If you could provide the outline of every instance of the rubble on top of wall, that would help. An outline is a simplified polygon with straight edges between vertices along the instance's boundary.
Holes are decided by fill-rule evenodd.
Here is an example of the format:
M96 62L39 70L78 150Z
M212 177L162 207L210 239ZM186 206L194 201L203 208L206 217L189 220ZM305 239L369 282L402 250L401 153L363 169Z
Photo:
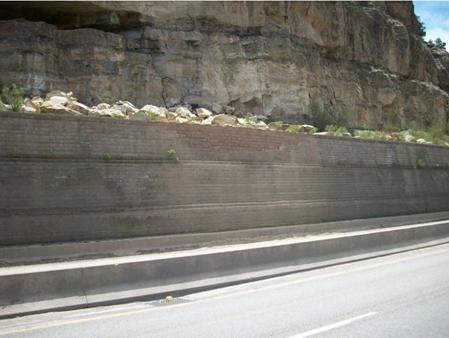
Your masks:
M283 121L265 122L257 116L249 114L244 117L238 117L231 114L215 113L205 108L198 108L191 112L191 107L180 106L168 108L147 104L138 109L133 103L126 101L118 101L112 104L102 103L90 107L79 102L72 92L65 93L56 89L46 94L45 98L38 97L24 98L21 113L33 113L95 117L100 117L141 121L205 125L256 129L265 130L276 130L297 133L305 133L317 135L339 136L388 141L397 141L422 144L433 144L449 146L449 135L445 134L436 139L434 134L409 129L395 132L386 132L375 130L359 130L355 129L350 132L344 127L332 125L327 126L325 131L318 132L317 128L308 124L289 124ZM13 110L11 105L5 104L0 101L0 112L5 112Z
M228 114L221 113L216 114L205 108L198 108L192 111L187 107L181 106L175 107L170 111L166 108L147 104L140 108L138 108L128 101L118 101L112 104L103 103L90 107L77 101L72 92L67 93L58 90L54 90L46 94L45 99L38 97L26 98L22 107L22 112L27 113L34 113L66 115L103 117L144 121L148 121L172 123L186 123L202 125L208 125L238 127L246 128L280 130L288 129L288 124L276 125L268 125L255 116L251 115L241 118ZM313 126L307 125L298 125L302 131L312 133L317 130ZM8 111L12 108L0 102L0 111Z

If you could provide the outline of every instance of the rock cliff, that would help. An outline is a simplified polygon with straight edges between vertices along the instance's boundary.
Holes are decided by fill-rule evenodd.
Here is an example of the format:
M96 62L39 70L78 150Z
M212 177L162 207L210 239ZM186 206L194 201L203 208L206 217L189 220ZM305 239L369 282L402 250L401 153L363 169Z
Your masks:
M445 55L435 55L418 35L419 27L411 2L107 2L57 3L6 3L0 15L0 83L19 83L30 94L41 94L54 89L70 91L84 103L89 105L126 99L140 105L149 103L169 107L181 104L205 107L218 112L245 112L267 116L274 120L282 119L288 122L341 121L351 127L366 125L375 128L406 127L413 119L425 123L446 122L449 116L449 58Z

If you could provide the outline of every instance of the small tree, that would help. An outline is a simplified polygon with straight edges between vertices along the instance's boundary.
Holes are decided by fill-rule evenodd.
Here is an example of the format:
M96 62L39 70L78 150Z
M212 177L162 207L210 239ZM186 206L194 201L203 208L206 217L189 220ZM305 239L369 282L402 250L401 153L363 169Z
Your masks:
M0 97L1 101L12 106L12 110L17 112L22 110L22 107L24 103L24 101L22 89L15 84L12 84L12 86L3 85L1 91Z
M440 49L445 49L446 45L447 44L440 39L441 38L436 38L435 42L435 46Z
M419 31L418 32L419 36L424 37L426 34L426 28L424 24L420 18L419 16L415 17L417 18L418 26Z

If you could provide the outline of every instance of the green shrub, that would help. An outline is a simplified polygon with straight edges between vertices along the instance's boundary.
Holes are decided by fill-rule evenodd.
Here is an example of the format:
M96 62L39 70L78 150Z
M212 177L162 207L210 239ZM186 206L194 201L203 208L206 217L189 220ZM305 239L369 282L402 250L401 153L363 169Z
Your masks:
M301 126L299 125L289 125L287 129L285 130L288 132L300 132L301 128Z
M325 131L330 135L339 136L344 136L344 134L348 133L348 131L345 127L334 125L328 125L325 127Z
M318 130L318 129L314 127L312 128L311 129L307 131L307 133L312 134L316 133Z
M282 130L283 128L284 122L282 121L276 121L271 123L270 122L270 126L271 126L278 130Z
M416 162L415 168L421 169L419 168L424 168L426 165L425 161L421 159L417 159Z
M367 124L366 123L362 123L359 128L361 130L368 130L369 129Z
M22 89L15 84L10 85L12 86L3 85L1 91L0 97L2 102L11 105L13 111L18 112L22 111L22 107L24 103L23 93Z
M112 158L111 154L107 153L106 153L102 155L102 160L106 162L108 162L112 160Z
M326 125L332 123L330 120L328 115L321 109L317 103L311 103L309 107L309 111L311 116L311 124L318 128L319 131L323 131Z
M244 117L244 119L250 124L256 124L258 122L258 118L256 116L250 115L249 114Z
M126 116L124 115L113 114L111 117L115 119L126 119Z
M157 117L157 113L152 111L144 111L144 113L149 120L155 120Z
M170 159L175 160L179 159L177 157L177 151L173 148L172 148L167 151L167 157Z
M401 131L400 127L397 126L397 125L390 122L391 123L386 123L382 128L383 131L389 133L396 133Z
M449 136L447 132L447 125L443 124L433 124L435 125L431 125L427 130L428 135L429 133L429 138L432 143L440 145L444 145L449 142Z
M415 120L410 122L410 128L408 129L415 131L420 131L425 130L425 128L424 124L420 121Z
M424 37L426 34L426 28L423 22L419 16L416 16L416 17L418 24L418 33L420 37Z
M382 131L372 130L356 130L354 134L354 135L359 137L361 138L379 140L388 140L388 134Z
M436 38L435 42L435 46L440 49L445 50L446 45L447 44L440 39L442 38Z
M347 124L345 119L343 115L335 111L330 108L327 110L320 107L318 103L312 102L309 106L309 111L311 119L311 124L315 126L319 131L324 131L327 125L336 125L343 126Z
M445 145L449 144L448 125L443 123L439 123L433 124L426 128L421 124L419 122L413 121L410 125L409 133L416 139L423 139L428 142L438 145Z
M134 114L133 118L137 118L141 120L153 121L158 119L158 114L155 112L150 110L140 110Z

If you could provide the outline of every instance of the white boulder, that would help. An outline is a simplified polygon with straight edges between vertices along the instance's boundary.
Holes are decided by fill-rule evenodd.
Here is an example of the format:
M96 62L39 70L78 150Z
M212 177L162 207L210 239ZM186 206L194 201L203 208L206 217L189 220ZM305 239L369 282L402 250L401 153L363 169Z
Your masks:
M122 100L118 101L113 105L113 108L120 110L123 114L127 115L131 115L137 112L138 110L133 104L127 101L120 101Z
M426 139L420 138L416 140L416 143L421 144L433 144L432 142L428 141L424 140Z
M175 122L178 123L188 123L190 120L188 118L180 117L182 116L178 116L175 118Z
M255 126L255 127L259 129L268 129L268 125L264 122L263 121L259 121L253 125Z
M412 135L408 133L405 133L404 136L404 141L407 142L413 142L415 141L415 137Z
M73 92L66 92L68 93L58 90L54 90L49 92L46 94L46 100L48 100L55 96L58 97L64 97L71 100L75 100L77 99L73 97Z
M212 125L212 122L214 118L214 116L211 116L201 121L201 124L204 125Z
M157 121L162 122L166 122L168 121L167 116L167 110L164 108L151 105L145 105L140 109L136 112L131 115L131 119L136 120Z
M168 121L172 122L175 121L176 117L177 117L176 113L168 111L168 110L164 108L165 109L165 113Z
M225 126L236 126L238 123L238 121L236 117L231 115L221 114L220 114L212 117L212 125Z
M313 132L314 132L318 129L316 128L312 125L305 124L301 124L303 125L300 125L302 133L303 132L308 132L306 133Z
M201 118L201 119L205 119L213 115L214 114L210 111L204 108L197 108L196 110L197 116Z
M126 116L119 110L115 108L111 107L112 108L98 109L98 105L96 109L92 109L89 113L89 116L106 117L121 118L125 118Z
M243 118L237 118L237 120L238 124L242 126L247 127L251 125L249 121L247 119Z
M101 103L96 106L92 107L93 109L104 110L102 109L107 109L111 107L112 106L106 103Z
M84 115L89 115L91 111L91 108L79 102L75 101L69 101L67 105L67 107L76 111Z
M184 107L181 106L176 108L175 114L179 117L191 120L191 119L195 119L197 116L191 112L190 111L190 110Z
M22 108L22 111L26 113L37 113L37 110L35 108L28 106L24 105Z
M82 114L54 100L44 101L40 108L40 113L59 114L80 115L82 115Z
M63 96L58 96L54 95L49 98L47 98L46 102L51 102L55 104L60 104L66 106L69 101L69 99L67 97Z

